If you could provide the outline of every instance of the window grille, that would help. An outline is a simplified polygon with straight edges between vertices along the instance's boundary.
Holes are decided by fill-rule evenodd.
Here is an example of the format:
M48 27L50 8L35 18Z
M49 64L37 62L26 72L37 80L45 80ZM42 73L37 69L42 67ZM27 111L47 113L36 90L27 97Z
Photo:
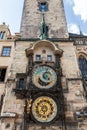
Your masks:
M2 56L10 56L11 48L12 47L3 47L2 52Z

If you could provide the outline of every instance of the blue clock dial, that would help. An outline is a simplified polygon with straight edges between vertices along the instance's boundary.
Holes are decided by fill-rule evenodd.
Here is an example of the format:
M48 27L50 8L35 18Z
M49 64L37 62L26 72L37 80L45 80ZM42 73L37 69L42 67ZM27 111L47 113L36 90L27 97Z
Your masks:
M37 66L39 67L35 67L33 71L32 77L32 81L35 85L36 87L41 88L47 89L52 87L56 84L57 80L57 76L55 71L53 71L55 70L50 67L46 66Z

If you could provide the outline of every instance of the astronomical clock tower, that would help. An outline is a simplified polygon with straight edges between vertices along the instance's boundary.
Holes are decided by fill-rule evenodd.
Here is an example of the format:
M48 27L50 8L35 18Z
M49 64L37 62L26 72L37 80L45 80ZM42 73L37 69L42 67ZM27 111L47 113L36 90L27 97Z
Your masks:
M26 87L27 89L25 97L26 99L25 121L26 125L26 129L31 129L35 128L36 130L40 130L44 129L48 130L48 129L52 130L53 129L58 130L62 130L65 125L64 100L63 92L61 82L62 71L60 63L60 59L63 53L63 50L59 47L57 43L58 39L67 39L68 37L66 22L64 13L63 2L62 0L31 0L25 0L24 3L23 13L22 17L21 28L21 36L22 40L25 39L30 43L30 45L26 50L26 55L28 60L26 72L26 81L27 85Z
M63 0L24 0L24 4L20 32L20 37L16 39L15 44L15 48L13 62L11 66L10 73L6 86L7 86L5 98L4 101L6 105L2 107L2 113L6 114L7 111L7 118L9 112L9 116L8 120L5 120L5 123L9 121L11 124L9 130L76 130L81 128L78 129L78 122L75 118L74 115L77 109L79 110L82 104L85 104L84 100L81 94L83 91L82 82L80 78L80 74L78 64L76 59L75 48L73 45L73 40L69 39L67 28L65 16L64 11ZM82 103L80 106L80 102Z

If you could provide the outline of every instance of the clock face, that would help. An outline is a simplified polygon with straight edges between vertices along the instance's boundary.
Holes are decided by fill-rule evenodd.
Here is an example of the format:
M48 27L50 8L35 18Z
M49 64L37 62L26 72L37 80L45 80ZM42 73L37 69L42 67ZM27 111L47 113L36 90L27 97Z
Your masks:
M39 88L48 89L52 87L56 84L57 80L57 76L55 71L50 67L46 66L37 66L39 67L35 67L33 71L32 77L32 81L35 86Z
M41 123L48 123L54 120L57 115L57 109L58 111L57 106L57 105L55 101L53 101L55 100L50 97L46 96L41 96L37 98L36 98L32 105L32 114L35 120Z

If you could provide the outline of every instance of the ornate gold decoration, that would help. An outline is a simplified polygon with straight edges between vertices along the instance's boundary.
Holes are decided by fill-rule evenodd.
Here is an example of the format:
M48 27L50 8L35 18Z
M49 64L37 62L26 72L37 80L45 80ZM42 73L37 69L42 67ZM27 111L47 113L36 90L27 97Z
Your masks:
M40 96L42 97L39 97L33 102L32 107L32 113L35 119L40 122L44 123L45 122L50 122L51 121L56 117L57 113L57 105L55 101L50 97L44 96Z
M32 81L35 85L36 87L46 89L53 87L56 83L57 81L57 77L56 73L51 67L45 66L37 66L39 67L35 67L33 71L32 77Z
M30 100L27 100L27 113L31 113L30 112L32 101L32 99L28 99Z

